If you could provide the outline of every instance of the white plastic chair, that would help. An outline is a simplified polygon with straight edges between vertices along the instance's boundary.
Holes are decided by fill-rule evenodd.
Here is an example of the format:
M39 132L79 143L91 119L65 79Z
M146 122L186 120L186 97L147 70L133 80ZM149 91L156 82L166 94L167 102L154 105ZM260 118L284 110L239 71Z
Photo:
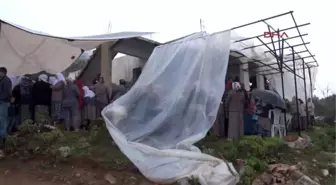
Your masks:
M271 128L271 135L272 137L277 136L281 137L286 135L285 122L280 120L285 120L280 118L283 114L281 110L276 108L274 109L269 111L269 119L272 120L272 112L274 116L273 122Z

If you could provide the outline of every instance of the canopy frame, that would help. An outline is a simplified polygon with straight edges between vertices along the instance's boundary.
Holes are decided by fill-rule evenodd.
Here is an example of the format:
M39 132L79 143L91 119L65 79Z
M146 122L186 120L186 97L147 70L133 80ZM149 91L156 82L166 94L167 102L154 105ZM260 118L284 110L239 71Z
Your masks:
M310 87L311 97L313 94L312 80L311 73L311 69L320 66L314 56L310 51L307 46L311 42L305 42L303 37L308 35L308 33L301 34L300 28L311 24L309 23L298 25L294 16L293 11L289 11L284 13L269 17L259 20L235 27L231 28L231 30L235 30L262 22L267 26L269 32L273 31L280 35L280 32L296 29L298 34L298 35L292 37L284 38L280 38L280 37L276 40L271 37L271 42L266 43L259 38L265 36L262 34L234 41L234 43L242 42L253 39L258 40L261 44L243 48L241 51L254 48L266 46L267 50L265 53L270 53L276 60L276 62L269 64L263 63L262 61L258 61L261 65L251 68L252 69L265 67L269 67L271 69L265 69L257 72L261 72L265 75L277 74L280 73L281 77L282 92L282 96L285 100L284 81L283 76L284 72L289 72L294 75L295 95L296 106L297 105L299 105L298 93L297 86L297 78L301 78L304 82L305 93L305 99L307 103L306 75L305 73L307 69L310 82ZM273 28L267 21L278 18L284 16L291 16L294 26L286 28L278 29ZM291 49L291 53L285 56L292 56L292 59L288 60L284 60L284 49ZM288 40L294 39L300 37L301 43L293 45L289 44ZM301 135L300 120L300 116L301 115L297 114L298 128L298 134ZM297 51L294 48L300 46L304 46L305 50ZM302 68L297 68L297 64L300 60L302 63ZM303 76L297 74L298 70L303 70ZM303 53L307 53L310 55L303 57L299 56ZM308 58L312 58L314 60L307 62L304 60ZM238 60L241 58L246 56L243 55L233 60ZM249 60L246 62L256 62L256 60ZM288 65L286 64L292 61L292 65ZM278 48L276 50L275 44L278 44ZM296 112L299 111L297 106L296 107ZM306 102L306 111L308 110ZM307 117L307 123L308 125L309 121ZM285 121L286 119L286 111L285 113ZM286 133L287 131L287 124L286 126Z

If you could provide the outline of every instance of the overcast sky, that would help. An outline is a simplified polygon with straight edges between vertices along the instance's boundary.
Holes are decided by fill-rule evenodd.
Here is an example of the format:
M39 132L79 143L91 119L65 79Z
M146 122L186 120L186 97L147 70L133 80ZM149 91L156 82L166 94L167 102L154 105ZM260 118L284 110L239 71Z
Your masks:
M228 29L243 24L292 10L297 20L298 24L310 23L312 24L302 29L302 34L306 33L310 34L304 38L306 42L311 42L308 47L315 56L320 65L317 77L317 89L315 93L320 94L319 89L324 89L328 84L336 93L336 82L333 82L336 76L335 65L333 54L334 44L336 40L332 34L335 30L333 21L336 16L336 12L333 7L333 1L297 0L283 0L279 1L259 0L237 0L233 1L215 0L200 1L194 0L171 0L167 1L157 0L97 0L93 1L85 0L60 0L56 1L36 0L0 0L0 18L23 26L32 29L60 36L74 36L93 35L107 33L109 22L112 24L112 32L127 31L151 31L159 33L152 36L153 39L163 42L195 32L200 31L200 17L204 20L206 31L211 32ZM267 31L267 27L262 23L252 27L236 30L240 35L248 37L257 35ZM276 28L284 28L294 26L289 16L269 21L272 26ZM289 31L287 33L289 37L297 35L297 32ZM304 48L297 48L298 52Z

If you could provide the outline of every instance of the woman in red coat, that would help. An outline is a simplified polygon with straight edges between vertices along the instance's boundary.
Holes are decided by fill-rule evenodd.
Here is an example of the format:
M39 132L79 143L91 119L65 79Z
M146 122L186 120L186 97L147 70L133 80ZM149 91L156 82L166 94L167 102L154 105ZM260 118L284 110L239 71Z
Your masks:
M82 119L83 111L85 106L84 99L84 94L83 85L84 87L82 80L78 80L77 79L76 84L79 90L79 94L80 96L78 97L79 107L78 106L80 113L80 122L81 124L83 120Z

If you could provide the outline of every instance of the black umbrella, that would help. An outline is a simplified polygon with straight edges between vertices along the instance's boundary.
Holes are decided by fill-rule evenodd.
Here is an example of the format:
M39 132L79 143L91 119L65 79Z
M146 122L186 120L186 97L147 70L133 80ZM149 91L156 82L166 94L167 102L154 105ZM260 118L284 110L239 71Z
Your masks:
M286 109L286 105L284 100L283 99L280 95L273 91L267 90L255 90L253 91L252 92L252 97L257 97L264 102L273 105L275 107L283 109Z

